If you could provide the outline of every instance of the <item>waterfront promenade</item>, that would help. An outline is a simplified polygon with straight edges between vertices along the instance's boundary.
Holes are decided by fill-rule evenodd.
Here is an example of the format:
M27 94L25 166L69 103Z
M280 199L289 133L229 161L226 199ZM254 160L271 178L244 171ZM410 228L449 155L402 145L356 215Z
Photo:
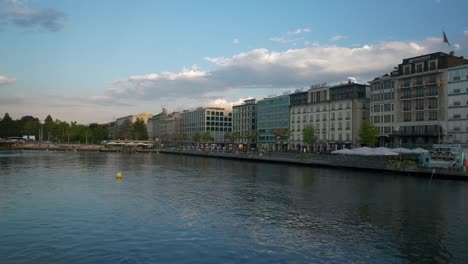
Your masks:
M396 157L380 156L359 156L337 155L306 153L290 152L270 152L266 154L252 154L236 152L220 152L178 149L166 150L161 149L159 152L169 154L197 156L217 158L242 160L260 162L293 164L306 166L327 167L332 167L344 169L361 170L372 170L381 172L396 173L406 175L420 176L432 178L452 179L463 180L468 180L468 172L460 170L433 169L425 168L414 165L396 167L388 165L390 160Z

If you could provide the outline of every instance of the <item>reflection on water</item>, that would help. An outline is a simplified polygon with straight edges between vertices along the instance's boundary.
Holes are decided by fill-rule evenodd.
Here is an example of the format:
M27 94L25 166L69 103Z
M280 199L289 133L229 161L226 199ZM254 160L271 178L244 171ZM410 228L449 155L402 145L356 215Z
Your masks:
M0 152L0 263L68 263L73 262L98 263L211 262L215 263L236 262L303 262L376 262L380 263L411 262L462 262L468 258L468 252L464 243L468 238L468 207L467 203L468 183L452 181L435 181L387 174L281 165L192 157L151 154L91 153L64 152ZM115 173L122 171L123 179L116 182Z

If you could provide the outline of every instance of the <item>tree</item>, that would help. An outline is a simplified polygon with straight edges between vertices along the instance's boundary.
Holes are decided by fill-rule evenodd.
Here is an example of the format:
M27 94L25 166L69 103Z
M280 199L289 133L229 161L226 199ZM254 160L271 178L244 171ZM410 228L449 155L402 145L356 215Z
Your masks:
M108 138L108 128L102 125L96 124L97 123L93 123L89 125L89 129L91 134L91 141L94 145L94 143L98 143Z
M303 140L306 144L311 145L316 144L317 140L317 136L315 134L315 128L312 124L305 126L302 132L303 134Z
M239 133L237 132L226 132L224 135L224 139L230 143L235 143L239 138Z
M251 144L254 142L256 142L257 135L257 131L255 130L249 130L244 133L243 138L246 140L248 149L250 150L251 148Z
M377 143L378 130L377 129L371 122L367 121L365 121L359 133L360 138L361 140L361 144L372 146Z
M137 119L133 125L133 138L137 140L147 140L148 138L148 134L147 127L143 119L139 118L137 118Z
M116 137L119 139L129 139L132 137L133 131L133 126L130 120L126 119L118 128L118 130L116 134Z
M192 141L198 144L199 143L202 141L202 136L200 132L196 131L192 137Z
M206 132L202 135L202 141L206 143L214 141L214 137L212 136L211 132L208 131Z

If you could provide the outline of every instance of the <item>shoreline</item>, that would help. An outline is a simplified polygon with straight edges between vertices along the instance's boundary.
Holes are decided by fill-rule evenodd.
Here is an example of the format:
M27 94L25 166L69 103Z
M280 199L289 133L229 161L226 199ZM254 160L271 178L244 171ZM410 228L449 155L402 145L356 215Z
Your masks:
M456 170L423 168L414 166L399 168L393 168L388 166L386 157L379 157L357 156L353 157L336 155L319 155L310 153L306 154L299 153L283 152L274 153L274 156L269 155L263 156L232 153L185 150L149 149L137 149L107 148L101 145L83 144L66 144L44 143L25 143L20 146L16 146L13 150L24 150L77 151L115 152L158 153L176 155L181 155L246 161L254 162L277 163L313 167L324 167L340 169L344 170L349 169L355 170L378 171L384 173L391 173L408 176L426 177L432 179L438 179L459 180L468 181L468 172Z

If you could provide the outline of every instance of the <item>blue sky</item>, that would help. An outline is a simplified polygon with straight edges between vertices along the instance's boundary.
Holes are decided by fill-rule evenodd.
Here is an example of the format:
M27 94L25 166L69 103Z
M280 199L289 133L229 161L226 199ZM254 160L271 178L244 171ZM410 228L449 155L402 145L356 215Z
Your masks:
M115 117L141 112L158 113L163 106L171 110L181 110L203 105L227 106L250 97L260 98L287 90L305 87L313 83L345 81L350 75L363 82L389 71L404 58L430 52L454 50L459 55L467 55L468 36L467 1L406 1L317 1L77 1L1 0L0 10L0 115L7 111L15 118L30 114L43 119L48 114L65 121L76 120L83 123L111 121ZM443 45L440 40L443 27L452 46Z

